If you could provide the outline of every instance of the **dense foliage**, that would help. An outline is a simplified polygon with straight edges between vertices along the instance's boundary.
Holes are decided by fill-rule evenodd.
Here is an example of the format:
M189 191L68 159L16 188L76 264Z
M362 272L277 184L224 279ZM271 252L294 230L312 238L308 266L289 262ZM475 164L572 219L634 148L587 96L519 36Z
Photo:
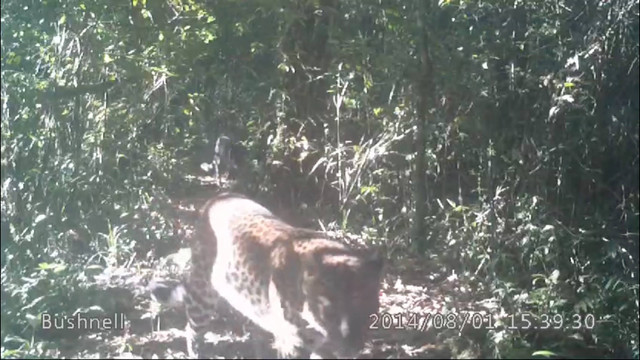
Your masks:
M609 356L638 357L639 110L638 57L639 17L637 0L527 1L339 1L335 0L209 1L2 0L1 50L2 54L2 356L37 356L57 342L38 335L36 321L41 312L73 312L94 305L91 272L149 260L180 240L168 198L198 190L186 176L196 172L200 162L209 160L214 139L224 131L245 148L239 179L241 191L262 197L282 208L304 208L307 217L316 217L385 244L391 257L420 256L478 284L478 300L493 298L497 313L560 314L565 317L592 314L598 321L593 329L545 331L514 331L499 327L486 333L484 353L488 356L572 355L587 351Z

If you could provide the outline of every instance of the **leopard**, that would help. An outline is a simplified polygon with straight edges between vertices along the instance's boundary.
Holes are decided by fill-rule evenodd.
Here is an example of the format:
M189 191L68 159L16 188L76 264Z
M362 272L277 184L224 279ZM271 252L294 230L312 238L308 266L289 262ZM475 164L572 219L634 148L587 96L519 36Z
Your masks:
M379 310L382 275L385 262L380 249L357 248L330 237L325 232L293 226L276 216L264 206L239 193L223 192L213 197L201 208L191 244L191 265L184 280L170 288L156 285L151 291L155 299L161 302L183 302L186 312L187 353L190 358L201 357L202 339L209 326L221 299L259 328L272 337L271 347L280 358L354 358L363 350L369 331L369 318ZM255 358L264 357L256 349Z

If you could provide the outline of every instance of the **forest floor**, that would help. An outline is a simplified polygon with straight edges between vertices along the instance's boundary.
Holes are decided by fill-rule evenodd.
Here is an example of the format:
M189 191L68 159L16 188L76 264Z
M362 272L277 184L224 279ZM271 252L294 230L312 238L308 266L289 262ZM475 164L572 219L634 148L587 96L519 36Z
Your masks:
M387 264L381 290L378 318L371 318L372 329L369 343L358 358L475 358L482 357L479 344L486 340L486 330L468 323L463 330L460 325L464 314L474 314L476 320L488 315L490 306L477 301L477 293L454 274L445 274L435 260L421 259L409 256L396 259ZM184 250L165 258L164 262L146 268L140 264L112 271L104 276L106 297L122 297L124 302L132 304L126 311L127 327L124 331L109 333L89 333L73 341L63 342L58 350L50 355L68 358L187 358L184 331L186 320L183 308L162 309L151 299L146 287L150 280L158 275L167 264L183 268L186 260L179 256L189 253ZM252 358L256 352L250 332L256 328L236 312L226 312L214 322L214 328L205 336L206 352L212 358ZM193 211L209 198L210 193L205 191L198 196L179 200L177 204L181 224L188 234L192 229ZM453 314L458 314L452 322Z

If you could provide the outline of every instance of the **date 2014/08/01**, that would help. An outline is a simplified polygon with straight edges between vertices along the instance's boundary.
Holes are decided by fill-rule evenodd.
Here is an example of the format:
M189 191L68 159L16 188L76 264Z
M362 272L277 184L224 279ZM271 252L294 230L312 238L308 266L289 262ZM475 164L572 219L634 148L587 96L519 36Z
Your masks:
M370 314L369 328L373 330L381 329L388 330L413 330L424 331L430 328L438 330L446 329L462 331L468 326L474 329L479 329L483 327L487 329L495 329L500 326L508 330L523 329L551 329L571 328L575 330L581 328L593 329L597 322L594 316L590 314L583 316L576 314L566 321L562 315L558 314L551 315L543 314L538 316L528 313L518 315L509 315L498 324L491 314L483 314L475 312L468 312L464 313L450 313L446 314L436 313L427 313L421 314L413 313L407 314L401 313L389 314L391 313Z
M413 330L424 331L430 328L439 329L456 329L462 331L466 325L477 329L482 327L493 328L493 320L491 314L469 313L460 314L454 313L443 314L439 313L426 313L422 314L412 313L407 314L403 313L397 313L393 314L384 312L369 315L370 321L369 328L373 330L381 329L388 330Z

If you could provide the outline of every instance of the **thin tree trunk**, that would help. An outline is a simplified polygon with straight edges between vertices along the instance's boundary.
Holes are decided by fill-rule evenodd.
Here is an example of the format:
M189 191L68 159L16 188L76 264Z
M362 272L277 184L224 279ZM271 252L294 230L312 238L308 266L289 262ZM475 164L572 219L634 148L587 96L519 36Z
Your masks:
M417 29L419 49L419 73L417 87L418 92L415 140L414 147L416 152L414 174L414 191L415 209L412 233L412 237L413 243L417 248L421 252L429 247L425 229L425 219L427 206L425 153L426 149L426 138L425 129L426 125L428 104L433 92L432 65L431 59L429 55L429 40L424 20L424 16L429 10L429 2L418 1Z

